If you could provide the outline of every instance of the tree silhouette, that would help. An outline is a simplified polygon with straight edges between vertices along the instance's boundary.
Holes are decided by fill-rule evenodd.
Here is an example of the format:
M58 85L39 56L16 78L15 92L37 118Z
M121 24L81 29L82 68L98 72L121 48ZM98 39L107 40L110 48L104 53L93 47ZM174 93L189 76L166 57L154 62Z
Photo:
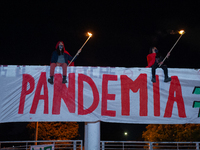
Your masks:
M65 140L76 139L79 135L78 130L79 126L77 122L38 122L38 140ZM27 127L29 129L30 137L34 139L35 135L35 122L32 122L28 124Z
M155 124L151 124L146 127L147 130L145 131L143 131L142 137L143 137L145 141L199 141L200 139L200 125L198 124L179 124L171 125Z

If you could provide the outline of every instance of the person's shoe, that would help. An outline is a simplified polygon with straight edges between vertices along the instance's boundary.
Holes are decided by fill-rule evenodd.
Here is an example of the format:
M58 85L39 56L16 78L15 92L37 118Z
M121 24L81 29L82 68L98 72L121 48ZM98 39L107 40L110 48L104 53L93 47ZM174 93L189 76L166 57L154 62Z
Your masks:
M153 79L153 76L151 80L154 84L156 82L156 78L154 77Z
M170 79L172 78L168 77L166 78L165 78L164 82L170 82L172 80Z
M53 76L51 76L48 80L49 83L52 84L53 84Z
M67 83L66 76L63 76L62 84L63 82L63 84Z

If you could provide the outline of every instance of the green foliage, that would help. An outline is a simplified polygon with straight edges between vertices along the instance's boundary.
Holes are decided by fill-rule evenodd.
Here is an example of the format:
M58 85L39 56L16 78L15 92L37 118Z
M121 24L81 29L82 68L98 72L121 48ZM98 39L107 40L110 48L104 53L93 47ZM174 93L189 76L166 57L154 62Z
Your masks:
M38 140L68 140L77 138L79 136L78 131L79 126L77 122L38 122ZM34 140L35 134L35 128L36 122L32 122L28 124L27 127L29 129L31 138L33 138Z
M143 137L145 141L200 141L200 125L198 124L183 124L185 125L179 124L171 125L155 124L151 124L146 127L147 130L145 131L143 131L142 137Z

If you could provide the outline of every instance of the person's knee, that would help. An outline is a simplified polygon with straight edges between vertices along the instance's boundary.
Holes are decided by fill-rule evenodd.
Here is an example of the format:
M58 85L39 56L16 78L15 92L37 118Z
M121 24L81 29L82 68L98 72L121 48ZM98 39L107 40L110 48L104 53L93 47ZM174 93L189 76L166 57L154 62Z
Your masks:
M56 63L52 63L50 64L51 66L56 65Z
M164 70L167 70L167 66L162 66L163 71Z

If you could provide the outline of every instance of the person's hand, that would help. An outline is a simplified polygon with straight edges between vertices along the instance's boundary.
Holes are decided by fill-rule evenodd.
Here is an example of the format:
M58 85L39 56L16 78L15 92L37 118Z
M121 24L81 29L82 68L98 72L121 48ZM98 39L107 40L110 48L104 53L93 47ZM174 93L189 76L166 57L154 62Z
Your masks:
M157 53L155 52L156 48L154 46L152 49L152 53Z
M167 55L167 59L170 55L170 51Z
M158 63L160 67L163 63L163 60L162 62Z
M81 49L79 49L78 52L78 54L83 50Z

